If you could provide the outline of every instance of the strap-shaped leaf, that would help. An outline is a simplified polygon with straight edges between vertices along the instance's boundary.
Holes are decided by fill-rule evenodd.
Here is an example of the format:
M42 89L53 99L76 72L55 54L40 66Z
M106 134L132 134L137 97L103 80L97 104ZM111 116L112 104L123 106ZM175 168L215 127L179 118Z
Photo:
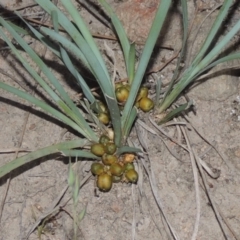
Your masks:
M214 23L209 33L208 33L204 43L199 52L193 61L192 66L196 66L202 59L204 55L208 49L217 33L228 13L228 11L231 6L233 2L233 0L226 0L228 1L224 1L223 6L222 6L218 15L214 22Z
M117 16L114 12L110 5L104 0L98 0L104 9L110 17L113 25L116 31L118 37L120 41L121 46L123 50L123 54L124 56L125 62L127 69L128 76L130 76L129 61L130 44L128 38L124 29L120 21Z
M129 116L129 120L125 126L124 126L125 128L123 130L123 135L124 139L123 141L124 143L127 139L127 136L128 138L130 132L135 120L136 120L136 119L138 112L136 107L133 107L131 111L131 114Z
M136 54L135 43L132 43L130 46L129 55L127 64L129 65L127 66L128 72L128 80L130 85L132 84L135 74L135 64Z
M58 15L58 19L59 23L71 37L76 44L84 55L87 60L91 70L94 74L103 92L109 95L110 96L114 97L114 93L111 81L109 76L104 69L96 56L87 42L79 32L79 31L70 21L52 2L48 0L36 0L36 1L44 10L50 14L51 14L52 11L56 11ZM46 34L51 34L51 37L57 38L57 39L61 37L56 35L49 29L47 29L42 27L41 29L45 31ZM68 48L65 49L68 50Z
M68 149L63 149L65 150L61 150L61 152L64 156L75 157L84 158L91 159L95 159L99 160L102 158L100 158L88 151L84 150Z
M70 15L73 19L76 25L79 29L81 33L87 42L92 51L97 59L103 70L108 77L108 72L104 61L96 44L88 28L83 20L80 15L79 12L75 6L73 5L71 0L61 0L61 1L63 5L67 10L70 14Z
M63 150L71 149L81 147L83 147L90 143L85 139L78 139L76 140L68 141L56 144L56 145L49 146L35 151L13 160L4 165L0 167L0 178L4 176L17 168L22 166L39 158L52 154L60 152Z
M177 61L176 67L171 81L164 95L163 102L165 98L166 98L172 89L173 86L179 74L179 68L182 61L184 57L185 52L187 44L188 32L188 16L187 5L187 1L185 0L181 0L182 9L183 27L183 32L182 47L181 51L180 56Z
M122 125L123 129L126 129L126 126L129 125L128 122L130 119L131 110L134 104L139 88L145 73L147 67L154 47L158 38L161 29L165 20L168 11L172 2L173 1L167 0L161 0L152 25L145 45L142 54L136 73L132 84L130 92L129 97L125 105L122 115Z
M182 105L181 105L167 114L161 121L159 121L158 125L159 123L159 125L167 122L171 120L182 112L184 111L192 105L192 103L186 103Z
M10 86L4 83L0 82L0 88L1 88L16 95L41 108L44 112L53 116L58 119L62 122L74 129L81 134L90 140L97 141L97 137L94 135L94 137L88 136L84 130L82 128L69 118L67 117L59 111L55 109L46 103L38 99L27 93Z
M70 117L82 128L82 132L85 132L84 136L90 139L96 139L95 133L93 131L89 126L83 117L79 112L79 111L66 92L47 66L45 64L33 50L19 35L4 19L0 17L0 22L11 34L16 40L19 44L29 55L47 77L52 84L58 91L59 95L56 94L49 85L49 84L45 82L23 57L21 55L19 52L6 36L0 28L1 35L21 62L26 69L34 78L49 95L53 99L57 105L64 113Z
M72 63L72 62L65 49L60 45L60 51L62 59L65 64L65 65L72 74L78 81L82 89L84 94L91 103L95 102L95 98L92 93L90 89L83 78L82 77L78 72ZM57 12L53 10L51 14L54 28L54 29L58 34L58 19Z
M133 147L125 146L120 147L117 151L117 154L120 155L124 153L132 153L135 152L133 153L141 152L141 149L140 149Z
M122 134L121 123L121 119L120 115L119 106L117 104L116 100L112 98L109 96L105 95L105 97L109 110L109 111L111 115L111 119L114 131L114 141L115 143L118 147L121 146Z
M202 73L211 67L212 67L219 63L234 59L238 59L239 57L238 53L234 54L231 54L225 58L218 60L220 61L215 61L213 65L211 65L213 60L217 57L235 35L239 32L240 28L240 19L232 28L215 46L202 60L198 60L198 64L194 64L187 69L182 77L179 82L175 85L173 89L164 100L159 107L159 111L162 112L166 110L176 99L187 86L193 81ZM215 22L213 27L215 32L218 28L220 23L222 23L223 19L226 15L229 8L232 2L233 1L225 1L219 14L221 17L218 16ZM206 40L208 43L209 39L214 39L208 36ZM210 34L213 34L211 29Z

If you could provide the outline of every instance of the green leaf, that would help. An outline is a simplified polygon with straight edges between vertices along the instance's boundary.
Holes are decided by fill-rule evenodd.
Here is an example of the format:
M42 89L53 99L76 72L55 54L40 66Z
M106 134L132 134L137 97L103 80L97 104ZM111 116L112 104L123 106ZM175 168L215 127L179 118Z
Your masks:
M85 133L83 135L90 139L96 139L95 133L94 133L85 120L74 103L72 101L59 82L55 77L50 70L34 51L28 45L6 22L5 20L0 17L0 22L11 34L16 40L19 44L29 55L38 66L48 79L58 91L59 95L54 92L47 82L46 83L21 55L15 47L9 40L0 28L0 33L4 39L21 62L26 69L57 104L57 105L64 113L70 117L82 128L81 133Z
M102 90L102 91L110 96L114 97L114 93L113 88L111 81L111 80L108 74L104 69L99 60L95 55L95 54L91 48L88 43L79 32L76 28L69 20L51 1L47 0L36 0L37 3L46 11L47 11L50 15L52 11L56 11L58 14L58 20L60 24L66 31L77 45L87 60L91 70L96 78L96 79ZM45 34L50 36L50 33L52 38L58 41L60 41L61 36L58 34L53 32L52 30L42 27L41 30L45 32ZM68 47L65 47L66 50L68 50ZM61 41L66 39L64 37Z
M122 125L123 129L127 129L126 126L129 126L128 121L130 121L131 110L134 104L138 91L146 70L148 64L154 47L159 35L161 29L165 20L168 11L172 2L173 1L167 0L161 0L152 25L145 45L142 54L136 73L132 84L130 92L129 97L125 105L122 115Z
M141 152L141 149L140 149L133 147L125 146L123 146L119 148L118 149L116 154L120 155L124 153L134 153Z
M162 82L160 77L158 80L157 78L156 85L156 91L155 104L155 108L158 104L160 99L161 90Z
M16 25L13 23L9 21L5 21L19 34L25 35L29 35L29 32L21 27L20 27L17 25Z
M93 57L92 59L92 53L88 51L88 56L85 57L88 59L91 66L95 66L94 71L98 73L96 73L97 80L101 88L108 106L115 133L115 140L117 145L120 144L121 140L121 128L120 113L115 96L115 92L114 92L112 83L109 85L105 75L98 63L95 62L96 59ZM45 34L46 34L60 42L62 44L61 40L64 40L64 38L58 34L57 33L45 28L42 28ZM82 47L83 49L85 45L85 50L82 51L84 52L88 47L89 51L91 51L87 45L86 41L84 44L84 41L86 40L82 40Z
M171 120L182 112L184 111L192 105L192 102L188 103L186 103L180 106L173 110L169 113L160 121L159 121L158 125L165 123Z
M84 94L91 103L95 102L95 98L92 93L90 89L83 78L82 77L78 72L72 63L72 62L65 49L60 45L60 51L62 59L65 65L72 74L78 81L82 89ZM51 13L54 29L58 34L58 25L59 27L58 20L58 16L56 11L52 11Z
M78 216L78 220L81 221L84 217L86 213L87 207L85 207L80 213Z
M192 66L195 66L199 64L199 63L202 59L204 55L210 46L220 27L222 27L222 24L228 13L228 11L231 6L233 2L233 0L227 0L229 1L224 1L223 5L216 19L215 20L213 25L206 38L204 43L196 57L193 61Z
M219 42L215 44L215 46L202 60L199 58L201 60L194 61L193 65L188 68L185 72L179 82L175 85L173 89L164 100L161 104L158 111L162 112L166 110L176 99L186 87L202 73L211 67L215 66L217 62L216 60L214 65L211 65L212 61L219 55L224 47L226 47L229 42L237 33L240 29L240 19L233 27ZM216 33L219 27L219 24L222 23L223 19L226 15L229 8L232 2L232 1L227 2L226 0L215 22L213 28L214 30L215 31L211 30L210 34ZM214 39L208 36L206 41L204 42L209 42L209 39ZM231 55L234 56L234 60L238 58L238 55ZM225 58L222 62L227 61L228 58ZM209 44L211 43L207 43L206 46ZM202 51L201 49L200 52Z
M124 130L123 128L124 143L127 139L127 137L128 137L132 127L134 123L134 122L136 119L138 112L136 107L133 107L131 111L131 114L129 116L129 120L125 126Z
M89 144L89 141L85 139L78 139L76 140L68 141L60 143L40 149L13 160L4 165L0 167L0 178L4 176L14 170L32 161L45 156L52 154L57 153L63 150L75 148L79 147L83 147L88 144Z
M100 158L88 151L84 150L68 149L66 150L62 150L61 152L64 156L75 157L80 158L95 159L99 160Z
M72 63L71 59L70 58L65 50L66 49L61 48L61 53L62 59L65 65L72 74L77 80L82 89L83 92L85 96L89 101L92 105L96 100L87 84L86 83L85 81L76 69Z
M1 82L0 83L0 88L1 88L18 96L39 107L45 111L47 113L53 116L77 131L78 132L84 136L85 136L86 133L82 130L82 128L69 118L49 105L42 101L34 97L27 93L10 86ZM97 142L97 138L96 136L96 140ZM92 140L91 138L88 140Z
M68 185L72 188L74 185L75 181L75 177L76 177L72 168L72 166L71 162L69 162L69 166L68 177Z
M129 62L130 44L127 36L122 24L121 23L117 16L114 12L110 5L104 0L98 0L104 9L110 17L113 25L116 31L118 37L120 41L121 46L123 50L123 54L124 56L125 62L127 69L128 76L130 76Z
M178 59L174 73L170 83L164 95L163 102L165 98L166 98L172 89L175 82L179 74L179 71L180 65L184 57L186 48L187 47L188 29L188 16L187 5L187 1L185 0L181 0L182 9L183 25L183 33L182 46L180 56Z
M114 131L114 141L115 143L118 147L121 146L122 135L121 126L121 119L120 114L119 107L117 103L114 99L109 96L105 95L105 97L109 110L111 117L111 119Z
M61 1L63 5L70 14L78 28L88 44L92 51L94 55L98 60L98 61L102 68L106 76L110 79L105 63L95 42L88 28L81 17L77 8L73 5L71 0L61 0Z
M79 185L80 187L79 183L79 179L78 176L76 176L75 181L74 188L72 193L73 201L74 205L76 206L78 202L79 190Z
M135 56L136 54L135 43L132 43L130 46L128 61L127 65L128 73L129 84L131 85L133 81L135 73Z
M237 53L233 53L219 59L215 61L209 65L199 72L196 76L196 78L204 72L205 72L210 69L219 64L222 63L238 59L240 59L240 52L235 52Z

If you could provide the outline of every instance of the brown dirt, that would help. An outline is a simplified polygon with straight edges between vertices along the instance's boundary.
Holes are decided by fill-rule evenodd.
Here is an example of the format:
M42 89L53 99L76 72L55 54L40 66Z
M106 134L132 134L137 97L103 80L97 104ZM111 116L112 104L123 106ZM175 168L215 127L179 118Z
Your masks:
M240 216L239 191L240 175L240 94L239 71L227 71L220 74L214 74L197 86L193 87L187 93L188 97L194 101L196 113L190 111L187 115L192 124L219 152L223 158L212 148L201 157L208 164L214 168L221 171L219 178L213 179L207 175L207 182L212 196L220 211L238 237L240 236L239 220ZM116 184L109 193L94 192L94 178L90 179L81 189L79 200L78 212L87 207L86 215L79 225L79 239L119 240L126 239L169 239L166 230L161 213L158 208L151 189L149 179L139 158L138 164L139 172L142 176L138 185ZM36 161L16 170L10 175L11 181L4 200L7 183L7 177L0 180L0 196L4 201L0 235L0 240L14 240L24 239L29 229L40 215L45 212L67 184L68 168L68 159L63 159L56 156L51 156ZM177 145L166 138L155 135L140 127L141 131L134 128L130 139L139 147L137 133L142 132L148 152L149 162L147 163L155 176L157 193L170 222L180 239L191 239L196 215L196 203L193 173L189 155ZM19 147L23 149L33 150L72 138L73 134L65 131L64 127L57 121L40 112L39 109L30 107L25 101L0 89L0 152ZM123 21L131 40L141 43L145 41L158 1L154 0L130 0L126 1L110 1ZM173 6L169 19L159 40L158 45L154 52L150 69L161 66L178 51L181 46L180 7ZM225 239L199 177L200 189L201 214L197 240L218 240ZM71 200L56 217L50 220L46 225L42 239L59 239L63 240L72 239L73 230L72 209ZM11 54L4 53L0 57L0 68L14 77L15 81L0 71L1 81L19 88L23 85L27 90L31 89L32 80ZM66 82L72 80L52 55L47 51L45 57L48 61L53 71L64 85L72 98L76 99L76 88ZM188 56L193 56L201 45L218 11L217 9L206 21L200 30L191 52L193 37L189 40ZM82 7L78 9L94 34L112 35L111 30L107 28ZM114 52L117 62L116 67L120 78L126 78L121 53L118 45L115 41L101 40L97 40L101 50L105 49L104 41ZM198 12L194 24L192 37L203 19L220 1L195 1L202 10ZM163 83L168 82L172 75L176 62L175 59L161 71L150 76L145 80L153 88L156 80L161 76ZM209 149L209 144L193 131L189 131L192 145L200 155ZM85 161L77 166L77 171L82 180L89 173L90 162ZM33 1L28 0L18 1L6 1L1 2L11 9L27 5ZM17 153L0 153L0 166L15 158ZM231 13L232 17L225 26L226 30L240 18L240 12L237 8ZM162 128L172 137L178 137L176 126ZM190 20L194 15L195 8L192 1L188 1ZM140 119L157 132L149 121L148 116L140 114ZM162 142L162 138L175 153L179 159L172 156ZM228 239L235 239L225 224L224 226ZM39 8L26 8L25 13L38 12ZM29 239L38 239L37 229L30 235ZM34 43L34 47L38 52L43 53L43 47ZM159 115L155 112L150 114L156 121ZM71 195L68 191L61 202L63 202ZM158 46L168 46L174 50L165 49ZM182 144L186 144L185 139L181 137ZM139 44L138 48L140 52L143 46ZM239 63L232 63L227 66L235 65ZM238 41L238 35L233 41ZM107 66L112 67L109 61ZM179 121L185 121L182 117Z

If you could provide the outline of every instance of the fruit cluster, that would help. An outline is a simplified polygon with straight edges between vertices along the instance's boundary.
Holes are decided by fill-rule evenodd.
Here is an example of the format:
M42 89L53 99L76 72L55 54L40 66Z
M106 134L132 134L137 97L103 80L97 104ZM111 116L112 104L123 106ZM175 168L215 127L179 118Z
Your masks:
M125 182L136 183L138 179L138 174L134 168L133 162L135 155L133 154L125 154L121 156L117 157L116 154L117 147L110 139L107 135L102 135L99 140L99 143L96 143L91 146L91 152L95 155L101 157L102 163L98 162L92 163L91 167L91 171L93 175L97 177L97 186L100 190L105 192L109 191L112 187L113 183L121 182Z
M151 110L154 106L154 104L152 100L148 97L148 88L146 87L141 87L139 90L135 103L135 106L145 112L147 112ZM115 90L116 98L118 102L120 108L122 108L127 100L129 96L130 88L131 88L129 84L120 83L116 83L115 86ZM97 116L99 120L99 121L106 125L110 122L110 117L109 112L106 106L103 102L99 101L98 104L97 109L94 110L97 112Z
M154 106L154 105L153 101L149 98L148 97L148 88L146 87L141 87L138 92L135 104L136 107L141 109L142 111L147 112L151 110ZM130 85L128 84L119 83L115 84L115 92L117 100L120 105L124 105L128 98L130 90Z

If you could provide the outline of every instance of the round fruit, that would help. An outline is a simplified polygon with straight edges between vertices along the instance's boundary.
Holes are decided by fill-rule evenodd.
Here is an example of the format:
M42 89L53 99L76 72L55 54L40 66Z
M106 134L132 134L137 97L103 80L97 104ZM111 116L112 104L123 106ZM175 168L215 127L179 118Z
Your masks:
M99 101L98 104L99 112L106 113L108 113L108 108L107 107L103 102Z
M117 162L118 159L117 158L115 155L104 154L102 157L102 160L103 164L108 165L112 165L112 164Z
M116 176L112 175L112 179L113 183L117 183L121 181L122 180L122 176Z
M147 97L148 95L148 88L146 87L141 87L139 90L137 97L137 101L138 101L144 97Z
M135 155L131 153L127 153L129 154L125 154L123 157L123 162L126 163L132 163L134 161Z
M101 135L99 140L99 144L100 143L104 145L106 145L110 140L110 138L106 135Z
M99 175L97 179L97 187L98 187L100 191L106 192L110 190L112 186L112 178L109 174L105 173L103 173Z
M103 173L104 171L104 165L100 163L93 163L91 166L91 171L93 175L99 175Z
M113 129L107 128L108 135L109 139L113 141L114 137L114 133Z
M152 100L146 97L143 97L139 102L139 106L142 111L147 112L151 110L154 106L154 104Z
M135 103L135 107L138 108L139 108L139 101L136 101Z
M117 176L121 176L123 174L124 168L118 163L113 163L110 167L110 171L112 175Z
M122 86L122 87L117 88L115 92L116 93L116 97L118 101L118 102L122 103L126 102L127 99L129 95L129 91L126 87Z
M111 155L115 153L117 148L117 146L113 143L110 142L106 144L106 153L111 154Z
M123 86L124 85L120 82L115 84L115 89L117 89Z
M97 116L100 122L101 122L106 125L109 123L110 119L109 115L107 113L101 112L97 115Z
M138 173L133 169L129 169L131 170L128 170L125 174L126 179L130 182L132 183L136 183L138 179Z
M133 163L126 163L124 166L124 170L127 171L132 170L130 169L134 169L134 167Z
M105 152L105 146L103 144L97 143L95 145L94 143L91 147L91 152L95 155L101 157Z
M131 86L128 84L124 85L123 85L130 93Z

